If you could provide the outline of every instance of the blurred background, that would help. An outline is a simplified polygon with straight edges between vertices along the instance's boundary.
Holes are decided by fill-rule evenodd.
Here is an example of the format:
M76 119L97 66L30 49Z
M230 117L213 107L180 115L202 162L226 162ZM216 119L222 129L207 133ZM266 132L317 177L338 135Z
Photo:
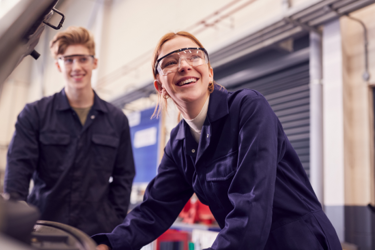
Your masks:
M361 249L375 249L375 213L370 209L375 205L374 110L375 62L375 0L369 0L141 0L59 0L54 7L65 14L64 30L69 26L83 26L93 33L96 43L96 56L99 60L98 68L93 75L92 85L99 96L123 110L129 119L137 173L134 182L131 200L133 206L141 201L146 184L154 177L171 129L177 125L177 112L171 102L167 113L163 113L159 119L150 119L157 99L153 84L151 65L152 52L159 39L167 32L187 31L195 35L207 49L214 72L214 80L231 91L243 88L257 89L266 97L283 125L284 129L300 158L316 193L341 240ZM49 42L58 31L46 27L35 49L41 54L37 61L28 55L2 84L0 95L0 187L2 191L7 149L14 131L14 125L18 114L26 104L59 91L64 87L63 78L57 70L49 50ZM26 0L0 0L0 19L17 6L17 2Z

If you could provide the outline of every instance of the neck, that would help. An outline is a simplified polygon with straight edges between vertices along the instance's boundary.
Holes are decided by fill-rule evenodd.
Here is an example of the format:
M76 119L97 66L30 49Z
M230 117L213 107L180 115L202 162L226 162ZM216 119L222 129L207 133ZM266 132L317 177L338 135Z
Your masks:
M189 103L183 106L178 105L178 108L182 115L185 119L191 120L198 116L198 115L202 109L209 95L208 91L206 96L205 94L205 98L203 98L194 102Z
M82 89L80 90L68 88L66 85L65 90L65 92L71 107L79 108L83 108L92 106L94 102L94 93L92 89Z

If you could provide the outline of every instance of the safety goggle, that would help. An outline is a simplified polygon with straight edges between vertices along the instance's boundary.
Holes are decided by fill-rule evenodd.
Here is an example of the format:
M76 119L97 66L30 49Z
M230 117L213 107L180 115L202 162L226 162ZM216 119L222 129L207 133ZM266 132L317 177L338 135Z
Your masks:
M155 74L159 73L160 74L165 76L169 74L177 71L180 67L181 61L184 60L190 65L194 67L197 66L208 63L209 59L207 51L203 48L185 48L173 51L162 57L157 60L155 64L154 69Z
M74 63L75 62L81 65L82 66L88 65L89 63L93 62L94 56L92 55L85 55L78 54L74 55L62 56L58 57L58 62L60 63L61 67L62 65L66 67L71 67Z

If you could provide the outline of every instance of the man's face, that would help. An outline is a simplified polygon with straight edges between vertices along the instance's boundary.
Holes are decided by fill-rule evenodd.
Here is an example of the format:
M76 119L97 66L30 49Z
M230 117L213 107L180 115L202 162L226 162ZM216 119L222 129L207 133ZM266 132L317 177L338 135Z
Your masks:
M56 64L59 71L62 72L65 80L65 86L73 91L88 89L92 90L91 89L91 84L92 70L97 68L97 59L90 55L88 48L82 45L69 45L64 54L58 55Z

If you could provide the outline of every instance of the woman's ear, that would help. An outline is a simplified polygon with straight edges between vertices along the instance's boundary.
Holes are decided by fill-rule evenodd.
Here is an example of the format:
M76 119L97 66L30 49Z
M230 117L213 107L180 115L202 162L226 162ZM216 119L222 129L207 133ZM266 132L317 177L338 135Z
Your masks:
M213 74L214 76L213 68L211 67L209 67L209 77L211 82L213 82Z
M161 84L160 83L156 78L154 81L154 86L157 92L161 94L162 93L162 89L163 89Z

